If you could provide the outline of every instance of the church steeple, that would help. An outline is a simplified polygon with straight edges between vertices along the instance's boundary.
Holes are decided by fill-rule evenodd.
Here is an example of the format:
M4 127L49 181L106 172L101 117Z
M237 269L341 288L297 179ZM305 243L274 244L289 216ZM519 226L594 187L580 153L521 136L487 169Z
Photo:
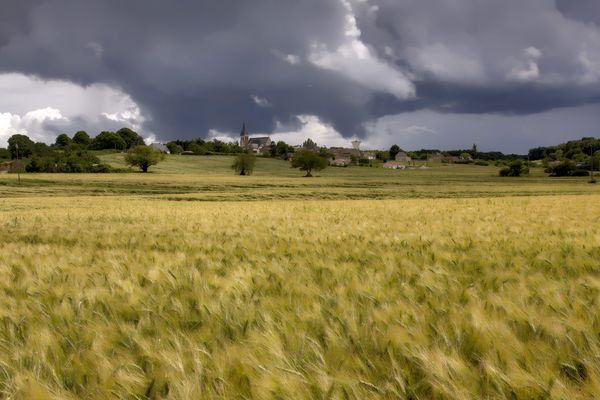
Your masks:
M249 141L249 137L245 122L244 121L240 135L240 147L245 150L248 150Z

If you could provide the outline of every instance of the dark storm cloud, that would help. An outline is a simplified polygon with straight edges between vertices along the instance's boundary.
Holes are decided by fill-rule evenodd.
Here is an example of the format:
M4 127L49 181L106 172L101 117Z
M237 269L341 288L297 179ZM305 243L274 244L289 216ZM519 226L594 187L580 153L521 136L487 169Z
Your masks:
M600 101L600 30L595 24L599 11L594 1L517 0L463 0L448 2L429 0L301 0L221 0L217 1L109 0L4 0L0 17L0 71L15 71L47 78L69 80L84 85L103 82L120 88L132 97L148 118L147 128L163 138L203 136L211 129L228 132L237 131L243 119L256 131L271 131L277 123L290 123L298 115L315 115L332 124L344 135L361 134L363 123L388 115L429 108L440 112L527 114L557 108Z
M600 24L600 3L596 0L557 0L557 8L566 16L584 22L591 22L596 24Z

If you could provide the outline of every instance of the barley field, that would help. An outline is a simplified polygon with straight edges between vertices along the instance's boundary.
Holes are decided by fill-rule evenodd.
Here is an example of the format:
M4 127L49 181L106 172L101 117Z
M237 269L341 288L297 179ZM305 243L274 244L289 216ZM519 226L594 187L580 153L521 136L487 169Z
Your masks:
M67 191L64 178L31 196L20 195L10 176L4 179L7 194L0 201L0 399L600 399L600 195L592 193L542 196L534 191L475 198L420 198L376 200L280 200L226 201L174 201L174 197L194 194L119 195L91 196ZM34 184L54 177L28 177ZM557 180L542 184L561 188ZM180 182L194 182L189 175Z

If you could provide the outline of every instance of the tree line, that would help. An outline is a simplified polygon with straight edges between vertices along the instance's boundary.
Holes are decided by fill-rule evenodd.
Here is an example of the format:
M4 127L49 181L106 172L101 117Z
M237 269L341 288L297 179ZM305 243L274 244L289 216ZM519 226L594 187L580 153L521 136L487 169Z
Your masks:
M93 151L106 150L128 151L125 160L129 165L138 167L144 172L164 158L161 153L145 145L143 138L136 132L128 128L123 128L115 132L104 131L92 138L86 131L78 131L71 137L64 133L58 135L54 144L50 145L40 142L35 142L26 135L20 134L12 135L8 140L8 149L0 149L0 159L20 159L26 172L79 173L90 173L113 172L118 170L101 161Z
M552 176L586 176L590 174L590 171L598 171L600 168L600 139L592 137L583 137L582 139L569 141L555 146L541 147L537 147L529 150L528 156L531 161L540 161L545 168L545 171Z

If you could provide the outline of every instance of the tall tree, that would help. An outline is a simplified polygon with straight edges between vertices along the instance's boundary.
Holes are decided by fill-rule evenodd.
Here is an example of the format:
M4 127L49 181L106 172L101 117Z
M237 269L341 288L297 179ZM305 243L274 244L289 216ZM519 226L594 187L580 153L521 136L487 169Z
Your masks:
M56 137L55 144L55 146L60 147L65 147L71 144L71 139L67 134L63 133Z
M318 151L319 149L318 145L311 139L309 138L303 143L302 147L305 149L311 150L314 151Z
M143 138L136 132L128 128L121 128L116 132L123 140L125 144L125 149L129 149L144 144Z
M396 156L401 150L399 146L395 144L390 147L389 154L391 160L394 160Z
M91 140L89 135L84 131L80 131L76 132L72 139L73 143L83 146L87 146L89 145Z
M114 132L107 131L103 131L94 138L91 143L91 148L98 150L108 149L121 150L125 149L126 145L125 141L123 140L121 136Z
M14 159L17 157L17 144L18 146L18 152L20 158L26 158L32 155L34 150L35 144L28 136L20 134L16 134L11 136L8 140L8 149L11 155L11 158Z

